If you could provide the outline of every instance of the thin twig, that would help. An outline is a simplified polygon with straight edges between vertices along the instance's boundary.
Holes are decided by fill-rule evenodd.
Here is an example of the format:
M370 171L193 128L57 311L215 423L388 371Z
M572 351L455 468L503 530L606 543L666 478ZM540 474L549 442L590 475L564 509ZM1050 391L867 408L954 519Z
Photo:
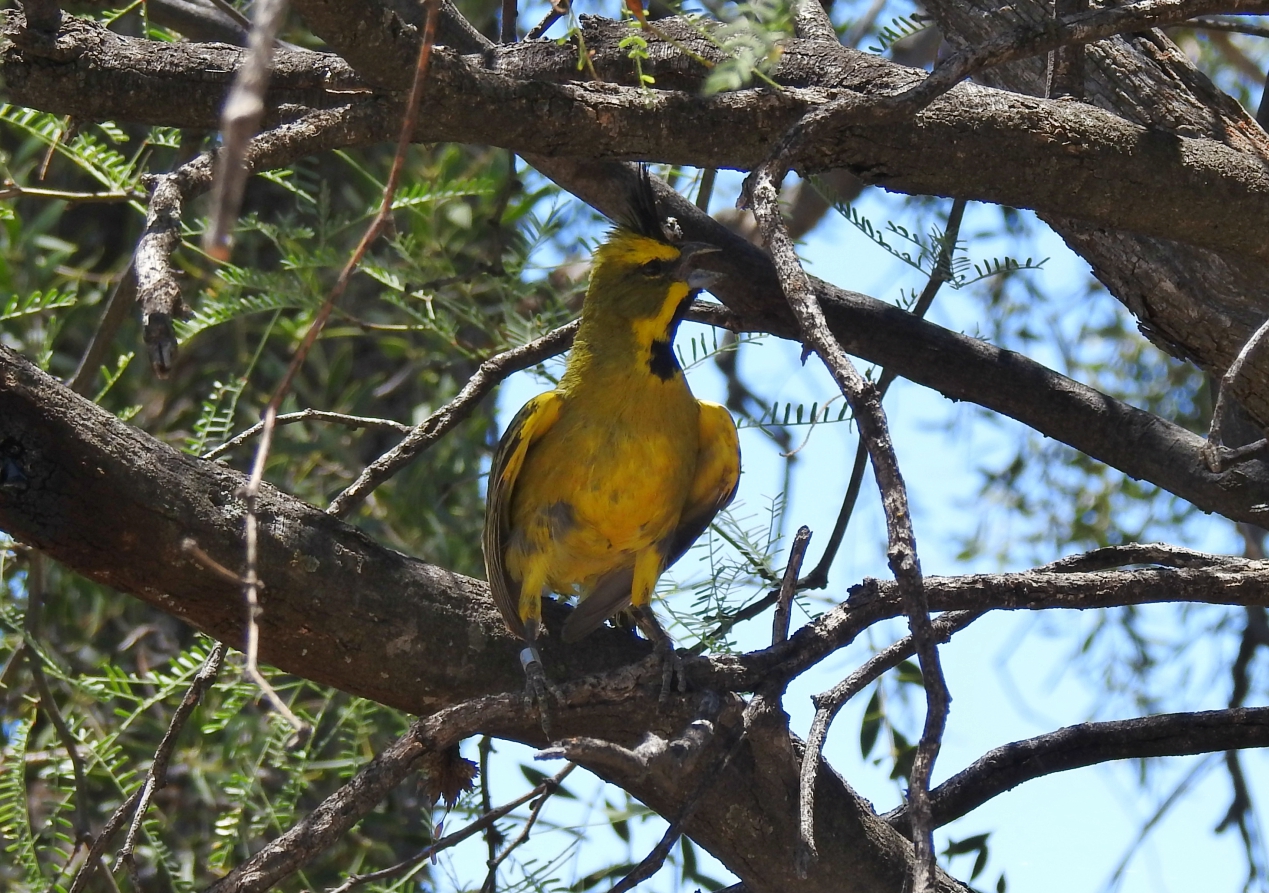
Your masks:
M96 868L100 867L104 875L110 877L110 870L104 859L104 852L110 841L140 800L143 788L139 788L123 802L115 811L93 843L70 886L68 893L81 893Z
M122 865L128 868L130 875L135 873L135 843L153 795L166 787L168 770L178 736L205 693L218 677L228 647L223 642L217 642L195 676L176 710L158 747L136 802L132 821L116 861L116 867Z
M254 18L249 33L248 46L222 109L221 134L223 150L218 156L210 219L203 241L205 252L219 261L228 260L230 252L230 232L237 219L249 171L246 155L249 142L257 134L265 109L264 98L270 75L275 42L287 9L287 0L257 0L254 7Z
M245 535L246 569L242 577L242 586L247 609L244 673L253 681L276 712L291 725L298 745L311 734L311 727L295 715L260 671L258 662L259 620L261 612L259 594L263 586L258 574L258 522L257 503L273 432L272 422L276 417L276 407L272 400L266 410L262 436L248 483L243 489L243 500L246 508Z
M207 0L215 7L230 17L245 30L251 27L250 21L235 7L226 0Z
M1174 24L1162 26L1166 29L1177 29L1186 28L1226 32L1239 33L1262 38L1269 38L1269 28L1235 21L1197 18Z
M517 32L517 17L518 11L517 0L502 0L501 7L500 42L504 44L510 44L516 42Z
M111 191L87 193L22 186L11 181L0 187L0 200L21 197L57 200L80 204L99 203L114 203L143 200L147 197L144 192L115 190Z
M842 542L860 493L867 460L867 445L861 437L858 443L850 477L842 505L821 559L810 573L798 583L798 589L822 589L828 585L830 569ZM923 291L911 309L912 316L924 318L943 284L952 279L951 265L966 205L965 199L955 199L950 210L940 251ZM883 399L898 375L892 368L884 368L876 384L879 399Z
M1115 891L1124 872L1134 857L1142 851L1141 845L1157 825L1186 794L1189 790L1209 772L1216 761L1209 758L1198 762L1175 786L1157 807L1147 821L1140 826L1134 839L1125 849L1117 866L1111 873L1103 889Z
M533 40L542 37L549 28L557 22L562 17L563 13L552 7L544 17L530 30L526 36L526 40Z
M778 589L769 591L764 596L732 614L724 616L717 626L697 645L690 650L695 654L703 654L707 648L709 642L716 641L729 632L733 628L739 624L760 615L777 602L780 593Z
M898 584L921 666L927 701L926 719L910 776L909 800L913 810L914 840L913 891L923 893L934 888L936 869L928 800L929 779L940 747L950 698L941 668L930 621L905 486L889 434L886 418L875 387L861 376L828 327L808 277L800 263L778 205L778 179L772 175L775 162L767 162L755 169L746 182L746 195L776 267L786 297L807 343L820 357L851 406L862 438L867 442L887 524L888 561Z
M292 713L260 672L257 659L259 630L258 521L256 506L281 402L289 391L292 382L372 242L379 236L391 218L393 199L403 171L406 157L417 122L420 101L429 70L439 14L439 0L426 0L427 20L393 161L378 212L345 265L309 328L263 414L260 439L248 484L244 489L246 558L244 576L244 598L247 605L247 623L245 672L259 687L271 704L295 728L296 744L311 734L311 728Z
M790 624L791 605L800 571L811 536L810 528L804 525L797 530L790 549L789 558L781 584L773 620L772 646L787 641ZM817 4L819 0L811 0Z
M842 707L872 682L916 653L910 634L877 653L828 692L812 698L816 713L806 741L800 772L799 843L795 864L800 874L805 874L816 854L814 839L814 808L815 780L828 729ZM933 621L932 628L938 642L947 642L953 634L963 629L982 615L981 611L960 611L945 613Z
M1248 860L1253 877L1257 869L1256 854L1264 849L1253 844L1256 833L1254 826L1255 810L1238 751L1226 750L1224 758L1232 789L1231 805L1215 829L1218 834L1236 824L1248 856ZM1228 703L1230 707L1241 707L1250 691L1251 683L1249 669L1260 646L1269 645L1269 621L1263 608L1249 606L1246 610L1246 621L1238 653L1231 667L1232 687ZM1263 560L1263 531L1245 524L1238 525L1245 541L1244 557Z
M1067 98L1083 99L1084 93L1085 47L1081 42L1056 49L1049 54L1046 94L1049 99ZM1084 12L1088 9L1088 0L1053 0L1053 18L1058 20Z
M93 843L88 855L73 881L68 893L80 893L90 876L94 866L101 864L104 872L110 877L109 869L102 863L103 854L112 837L130 815L139 817L144 810L142 802L166 784L166 773L179 733L209 686L215 681L226 650L225 644L217 643L195 676L177 708L157 749L145 782L114 811L103 830ZM152 781L160 781L155 786Z
M91 394L95 378L103 363L107 352L136 299L136 279L134 267L130 264L111 292L93 337L68 385L74 391L84 397Z
M703 170L695 201L696 207L703 213L708 213L709 206L717 176L717 168L710 168Z
M280 426L307 421L318 421L334 423L357 429L390 430L405 435L413 430L411 426L393 420L370 417L363 417L308 408L300 411L279 415L276 420L276 425ZM237 435L199 457L205 460L212 460L248 441L263 430L263 422L259 422Z
M194 538L187 536L182 539L180 543L181 551L190 557L201 566L214 574L226 582L236 586L245 586L245 579L220 563L202 549Z
M1257 346L1269 331L1269 320L1266 320L1246 342L1222 378L1219 387L1216 405L1213 411L1208 438L1203 448L1204 459L1210 471L1217 474L1222 471L1226 463L1236 451L1226 449L1223 445L1222 426L1229 411L1227 407L1230 392L1234 383ZM1249 446L1263 448L1258 442Z
M477 404L503 380L513 373L530 367L567 349L578 327L578 322L574 321L522 346L505 351L484 361L455 397L417 426L395 447L371 463L351 485L335 497L325 511L340 518L361 502L376 488L472 413Z
M545 781L539 786L544 788L539 799L533 806L530 813L517 837L502 850L489 864L489 869L485 882L482 886L482 893L495 893L497 870L512 852L528 840L532 829L536 823L547 801L558 789L565 777L576 768L576 763L569 763L563 770L551 779Z
M83 762L78 750L78 743L68 727L54 698L43 670L43 659L37 646L42 630L42 619L46 586L45 559L42 553L32 550L28 553L27 609L24 624L25 651L29 668L43 709L52 723L57 736L67 753L71 763L75 782L75 840L77 844L92 840L88 816L88 791Z
M380 881L399 876L410 869L427 861L435 854L451 847L484 830L513 810L539 796L544 796L554 792L563 780L577 766L571 763L555 775L544 781L523 795L493 810L487 811L479 818L460 829L436 841L420 852L397 864L374 872L351 876L338 886L331 889L328 893L344 893L362 884Z
M1032 569L1031 573L1080 573L1119 568L1131 565L1155 565L1180 568L1206 568L1234 562L1241 562L1245 559L1202 552L1162 543L1132 543L1116 546L1106 547L1088 552L1066 557Z
M481 736L478 747L481 800L481 814L490 812L493 808L489 768L490 756L493 750L492 737L487 734ZM504 836L495 824L490 824L486 830L485 836L488 854L486 862L491 865L496 858ZM490 893L496 893L496 877L486 882Z

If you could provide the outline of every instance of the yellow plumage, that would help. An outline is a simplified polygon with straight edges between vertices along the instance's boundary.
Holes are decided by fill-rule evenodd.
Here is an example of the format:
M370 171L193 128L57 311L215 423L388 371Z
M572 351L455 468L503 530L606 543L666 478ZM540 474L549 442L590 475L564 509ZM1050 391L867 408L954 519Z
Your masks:
M564 640L576 640L622 609L633 607L645 631L661 632L648 607L658 576L681 556L734 494L739 474L739 450L735 426L723 406L694 399L673 355L673 335L695 289L713 278L696 267L697 256L711 250L700 244L675 245L653 227L645 210L640 233L629 227L616 230L595 256L578 334L559 387L530 400L518 413L501 440L491 470L484 539L485 559L493 596L511 630L532 645L539 631L542 593L578 594L582 600L565 625Z

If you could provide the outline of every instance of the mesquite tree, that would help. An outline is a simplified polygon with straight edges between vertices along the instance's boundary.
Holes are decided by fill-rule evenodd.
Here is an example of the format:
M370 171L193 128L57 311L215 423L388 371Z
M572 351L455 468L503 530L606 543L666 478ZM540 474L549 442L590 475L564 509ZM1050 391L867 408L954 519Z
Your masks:
M657 870L674 845L685 882L708 883L689 854L705 848L751 891L964 890L934 859L933 831L1028 778L1113 760L1225 751L1252 867L1258 865L1237 749L1269 744L1269 712L1247 706L1269 598L1258 533L1269 514L1262 430L1269 421L1269 352L1261 344L1269 308L1269 136L1239 101L1217 87L1167 35L1210 50L1222 84L1245 95L1227 60L1254 67L1215 15L1269 13L1264 0L1150 0L1092 9L1078 2L926 0L922 15L885 29L875 51L855 49L881 11L815 2L715 4L692 16L657 4L577 18L566 2L547 10L429 0L258 0L248 20L228 3L159 0L105 11L32 1L1 13L5 184L0 363L0 509L6 744L0 811L12 858L0 878L26 888L159 884L221 891L418 882L434 854L468 832L486 835L490 888L553 886L552 866L529 868L459 744L478 737L483 763L498 738L545 747L644 803L671 824L639 865L607 864L623 890ZM683 645L689 691L663 699L650 645L619 625L543 651L559 690L547 739L538 711L525 707L515 647L480 578L481 471L495 434L490 395L503 379L567 350L597 216L557 209L562 189L604 215L622 207L633 160L657 164L658 203L690 239L718 245L716 302L697 301L689 315L728 333L717 354L735 412L781 436L788 424L741 381L734 357L756 333L799 342L840 388L860 439L843 525L862 486L879 490L891 579L847 581L829 575L841 530L819 554L799 536L781 559L734 527ZM1148 715L1063 729L993 752L938 786L930 781L950 706L939 647L989 611L1119 610L1158 602L1226 606L1210 631L1236 640L1229 710ZM989 483L1006 494L1047 486L1053 515L1084 505L1057 539L1100 548L1017 573L927 577L881 398L896 375L1019 422L1046 439ZM1176 359L1160 388L1080 383L1018 352L1005 296L1018 263L981 271L995 344L922 319L941 285L966 283L959 226L968 201L1032 210L1082 257L1141 333L1116 330L1117 350L1141 360L1148 341ZM940 219L932 238L909 234L928 285L901 308L806 275L793 241L870 185ZM835 711L896 667L921 691L923 724L893 758L908 793L903 807L879 816L820 755ZM790 682L894 617L909 630L819 698L812 728L792 729L780 703ZM1248 550L1235 558L1133 540L1174 530L1197 511L1238 523ZM717 170L745 171L739 212L707 213ZM790 599L827 584L834 606L790 630ZM772 610L770 647L737 651L729 631ZM443 799L473 822L434 828L429 809ZM559 792L563 777L535 777L538 803ZM570 260L543 279L534 257ZM1064 462L1071 474L1022 480Z

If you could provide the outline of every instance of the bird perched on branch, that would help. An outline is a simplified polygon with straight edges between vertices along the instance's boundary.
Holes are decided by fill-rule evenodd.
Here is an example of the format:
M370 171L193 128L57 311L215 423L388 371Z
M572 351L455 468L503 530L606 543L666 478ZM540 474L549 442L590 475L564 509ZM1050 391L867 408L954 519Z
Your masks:
M693 296L718 276L699 267L701 258L716 249L703 243L683 242L675 220L659 216L646 168L642 170L617 227L595 253L580 325L559 387L534 397L517 413L498 445L490 473L483 546L491 592L510 630L527 643L520 656L528 679L527 696L544 706L547 687L536 643L542 634L541 607L543 594L580 595L580 604L567 619L561 635L566 642L576 641L625 609L661 654L665 669L663 694L668 691L677 663L672 644L649 607L654 587L662 572L681 557L735 494L741 464L736 428L725 407L693 398L674 353L673 338Z

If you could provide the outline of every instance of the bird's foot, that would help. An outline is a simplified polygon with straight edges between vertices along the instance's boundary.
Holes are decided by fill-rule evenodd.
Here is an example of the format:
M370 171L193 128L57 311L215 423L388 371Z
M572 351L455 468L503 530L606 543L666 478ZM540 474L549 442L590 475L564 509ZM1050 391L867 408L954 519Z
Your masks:
M524 701L526 710L532 711L536 704L539 714L541 727L547 738L551 738L551 720L549 699L559 700L558 692L551 686L546 677L541 657L535 645L530 645L521 650L520 659L526 678Z
M677 692L682 693L687 692L687 683L683 660L674 647L673 642L667 635L655 642L654 649L654 654L661 663L662 673L662 684L658 703L662 708L667 704L671 691L675 689L675 678L677 677Z

